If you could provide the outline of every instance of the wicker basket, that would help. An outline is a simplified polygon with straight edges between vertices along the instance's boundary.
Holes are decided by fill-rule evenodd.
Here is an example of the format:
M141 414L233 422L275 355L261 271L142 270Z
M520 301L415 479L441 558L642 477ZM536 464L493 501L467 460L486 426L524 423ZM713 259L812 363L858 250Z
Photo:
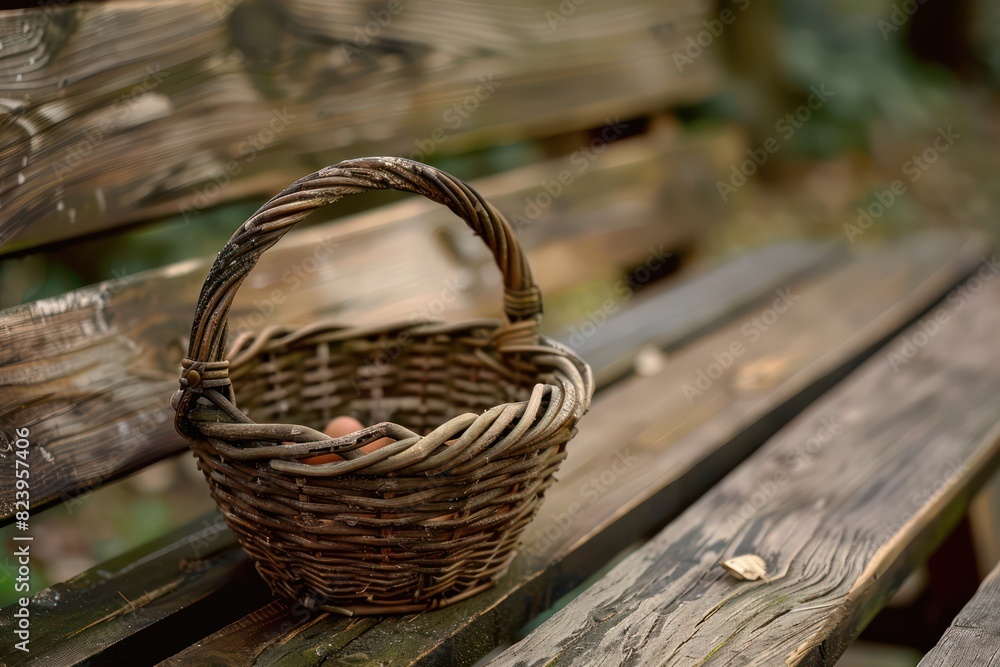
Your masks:
M486 589L505 572L515 552L517 539L536 511L580 419L589 407L594 385L589 367L567 348L537 333L542 301L515 236L503 216L464 183L432 167L404 159L382 157L345 161L303 178L266 203L230 239L208 274L194 316L188 356L182 363L181 388L173 397L178 431L188 439L225 519L273 591L315 609L350 615L417 612L447 605ZM227 356L227 315L236 292L261 255L309 212L344 196L376 188L416 192L453 210L488 244L503 275L505 321L483 320L460 324L420 323L361 330L321 321L302 328L276 326L237 338ZM374 425L334 439L320 432L331 418L347 414ZM301 459L336 452L343 460L311 465ZM359 448L384 436L396 442L366 453ZM395 351L386 364L386 349Z

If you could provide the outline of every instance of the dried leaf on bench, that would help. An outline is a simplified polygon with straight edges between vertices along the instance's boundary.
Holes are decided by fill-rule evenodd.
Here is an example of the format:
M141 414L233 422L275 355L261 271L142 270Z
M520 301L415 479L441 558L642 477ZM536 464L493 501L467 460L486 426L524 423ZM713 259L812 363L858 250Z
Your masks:
M720 565L735 578L741 580L755 581L762 578L765 582L770 582L767 576L765 561L759 556L754 554L747 554L728 559Z

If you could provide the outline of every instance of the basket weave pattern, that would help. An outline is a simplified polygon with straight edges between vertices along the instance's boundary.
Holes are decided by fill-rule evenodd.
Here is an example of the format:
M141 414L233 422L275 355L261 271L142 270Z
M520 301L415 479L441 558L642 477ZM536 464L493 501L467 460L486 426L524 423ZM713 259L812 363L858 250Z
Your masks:
M489 587L509 567L519 536L535 512L594 393L590 369L567 348L538 334L542 300L512 230L498 211L462 182L429 166L398 158L367 158L340 163L303 178L265 204L236 232L212 267L197 306L187 358L182 363L181 388L174 396L177 430L188 438L223 516L273 591L313 608L350 615L417 612L456 602ZM347 195L374 189L395 189L419 193L452 209L488 244L504 277L504 321L481 320L457 324L419 323L360 330L322 321L301 328L276 326L238 337L227 351L227 314L237 290L263 252L314 209ZM344 414L373 425L337 439L322 433L323 425ZM311 465L300 459L336 452L343 460ZM359 448L384 436L396 442L367 453Z

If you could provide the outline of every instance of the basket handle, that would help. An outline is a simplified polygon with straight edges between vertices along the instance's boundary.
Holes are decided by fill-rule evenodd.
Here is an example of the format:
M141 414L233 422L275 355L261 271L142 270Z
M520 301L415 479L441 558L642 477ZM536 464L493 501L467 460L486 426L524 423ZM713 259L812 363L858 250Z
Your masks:
M348 195L373 190L391 189L416 193L446 206L465 221L470 228L485 241L503 275L504 285L504 312L510 322L539 319L542 309L540 293L532 278L527 261L510 225L498 210L462 181L433 167L408 159L392 157L370 157L348 160L325 168L297 181L267 202L236 231L216 259L204 283L195 311L186 363L213 364L224 361L230 307L239 288L263 252L275 244L289 229L316 209Z

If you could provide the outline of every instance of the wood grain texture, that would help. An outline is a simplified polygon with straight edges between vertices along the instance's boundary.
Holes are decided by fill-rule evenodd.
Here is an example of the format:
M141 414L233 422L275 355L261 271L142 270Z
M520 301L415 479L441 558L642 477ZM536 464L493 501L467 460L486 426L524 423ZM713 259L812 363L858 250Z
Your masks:
M67 666L84 662L83 656L127 647L129 637L140 631L154 627L161 632L168 626L173 612L193 609L213 597L226 597L232 603L242 598L242 604L265 604L269 595L263 584L232 586L253 565L235 548L236 540L219 515L213 513L144 546L109 561L66 582L55 585L31 598L31 651L29 655L5 645L0 654L0 664ZM78 634L78 642L69 644L58 641L67 634ZM174 633L196 633L197 628L170 627ZM144 650L147 656L156 654L156 647L147 645ZM12 632L8 619L0 622ZM135 660L117 664L138 664Z
M62 656L74 655L81 661L94 657L125 651L122 644L140 642L146 626L105 626L106 610L100 605L88 605L87 599L102 600L116 595L118 573L101 579L100 590L95 587L63 592L63 599L73 599L69 604L91 608L92 614L88 619L74 618L74 624L64 624L54 616L40 621L46 628L42 630L46 645L58 648ZM713 287L719 291L703 291L707 312L716 312L720 321L723 316L713 307L741 308L724 296L741 284L768 284L777 277L769 273L778 266L770 249L763 249L759 263L738 261L743 270L734 274L726 265L715 270L731 278L731 282L719 284L712 270L683 285L678 300L673 306L655 292L674 292L669 282L649 288L655 290L652 300L665 306L659 317L675 325L688 320L694 329L704 326L703 313L691 313L688 291L703 279L705 288ZM255 633L256 650L263 652L269 640L280 641L289 631L304 632L298 625L318 620L305 610L279 600L254 613L255 606L239 606L229 598L220 598L218 603L224 605L226 614L240 609L250 616L223 630L223 636L233 636L235 641L246 643L245 633ZM176 588L159 587L154 594L143 598L146 604L155 604L157 609L164 609L192 594L185 590L190 587L203 597L225 582L235 587L261 585L257 576L245 572L232 581L220 579L211 573L208 567L194 567L182 585ZM829 245L793 245L784 248L797 250L802 265L785 263L780 266L789 271L788 280L794 283L804 267L827 265L831 257ZM171 623L179 627L221 628L222 612L204 614L179 604ZM210 543L219 554L228 549L247 562L230 532L204 536L200 541ZM616 400L609 408L597 408L598 419L604 411L609 419L618 411L637 399L649 401L648 386ZM163 548L161 552L164 562L152 572L174 573L178 566L178 556L170 549ZM169 645L158 628L167 619L156 617L157 627L151 630L160 648ZM205 533L203 526L219 520L214 514L189 528L191 532ZM924 279L932 268L930 264L913 274L917 280ZM678 337L688 337L688 331L684 327L672 329ZM175 638L175 651L191 644ZM959 248L954 240L946 248L949 253ZM644 325L660 332L653 322L642 320ZM619 316L628 318L633 315L626 309ZM632 354L612 341L623 354ZM141 561L146 552L141 551L136 558ZM933 267L939 267L942 258L938 257ZM357 630L358 625L350 624L350 632ZM80 626L88 628L85 632L77 632ZM770 277L761 283L761 275ZM638 315L645 317L648 313L640 311ZM591 446L594 454L597 440Z
M661 291L650 297L642 296L621 306L620 317L610 317L593 331L581 324L556 335L590 363L598 383L606 383L622 377L631 371L640 352L649 345L670 352L716 327L723 318L731 318L736 311L749 310L763 300L773 299L774 291L811 274L820 274L847 258L846 250L836 244L820 245L803 241L791 241L773 245L741 256L703 272L681 275L670 290ZM767 271L759 270L766 265Z
M166 403L176 387L178 365L186 348L196 300L210 263L205 258L115 280L0 312L0 424L31 429L32 510L91 489L187 447L173 429L173 412ZM367 213L293 233L265 255L236 298L231 324L231 335L276 323L306 323L324 317L359 325L424 318L462 319L499 313L501 282L485 248L446 208L414 198ZM618 274L633 263L644 261L651 247L685 244L698 216L682 222L661 213L673 191L662 184L673 170L702 164L694 145L678 144L672 150L625 141L610 148L570 185L556 203L518 229L544 296L555 297L579 283ZM569 165L557 159L474 183L478 190L510 218L542 189L541 183ZM13 466L0 450L0 518L10 520L13 508ZM611 191L624 183L632 216L618 224L600 225L619 210ZM554 247L577 255L571 272L550 261ZM611 243L616 253L601 252Z
M995 667L1000 664L1000 565L984 580L977 593L954 620L937 645L923 658L918 667L960 667L978 665L985 667Z
M965 244L941 236L904 242L892 250L863 255L854 263L792 289L798 300L752 343L744 330L757 318L768 318L768 306L678 352L657 375L631 378L599 395L535 521L526 530L523 550L498 586L452 607L411 617L385 618L341 647L336 637L353 626L350 621L326 616L305 618L285 635L265 630L290 609L277 602L255 623L226 628L173 657L166 665L214 665L224 659L235 665L470 665L609 561L619 550L679 513L888 336L940 296L975 264L983 247L980 242ZM748 344L729 371L691 403L682 389L736 341Z
M972 495L1000 464L1000 411L994 399L1000 389L1000 354L994 333L1000 324L1000 266L988 257L971 280L879 352L781 432L668 527L523 640L491 662L496 667L550 665L826 665L833 664L907 576L939 543L965 510ZM749 552L765 559L771 581L739 582L719 568L720 561Z
M52 3L39 9L6 11L0 17L0 246L7 252L178 211L195 220L202 209L236 198L276 192L290 181L288 174L304 174L348 158L384 154L412 156L421 161L464 150L603 125L610 119L643 116L670 103L700 99L719 89L720 73L710 53L679 71L670 56L701 26L712 6L707 1L593 0L566 8L523 0L501 6L479 0L427 3L399 0L328 3L267 0L169 0L155 3Z

